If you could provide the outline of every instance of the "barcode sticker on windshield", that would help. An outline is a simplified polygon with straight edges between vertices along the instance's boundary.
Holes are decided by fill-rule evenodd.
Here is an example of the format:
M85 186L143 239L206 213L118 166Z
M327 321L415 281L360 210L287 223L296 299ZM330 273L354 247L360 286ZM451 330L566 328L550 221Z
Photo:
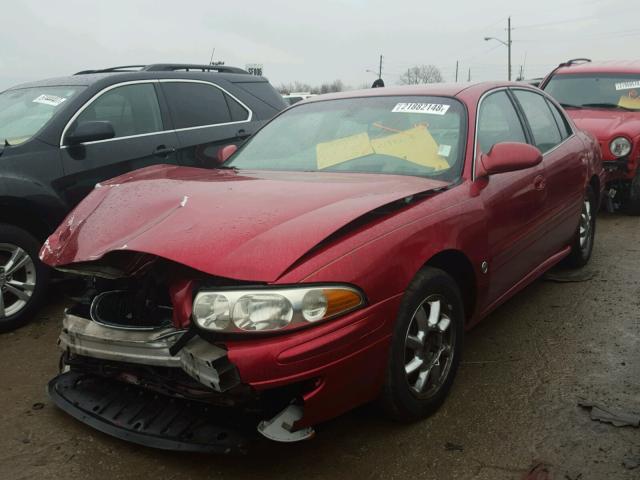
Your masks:
M399 103L393 108L392 112L397 113L418 113L425 114L444 115L447 111L451 105L440 104L424 103Z
M36 98L31 102L38 103L56 107L63 103L67 98L43 94Z
M638 81L631 81L625 82L615 83L615 88L617 91L620 90L627 90L631 89L640 88L640 80L636 80Z

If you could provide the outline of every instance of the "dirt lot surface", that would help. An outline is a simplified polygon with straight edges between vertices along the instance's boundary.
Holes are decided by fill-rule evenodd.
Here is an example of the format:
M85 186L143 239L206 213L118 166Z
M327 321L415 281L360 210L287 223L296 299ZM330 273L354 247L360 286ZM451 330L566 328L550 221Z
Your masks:
M319 427L316 439L295 445L261 444L247 457L223 457L163 452L128 444L95 431L56 409L45 395L45 384L57 371L58 354L56 342L64 301L52 301L34 323L16 332L0 336L0 479L136 479L329 478L538 479L640 479L640 449L640 428L614 426L591 420L588 411L578 406L579 398L640 414L640 219L615 215L600 215L595 256L578 282L562 283L545 280L538 281L486 319L484 323L468 334L464 359L450 397L440 411L431 418L412 425L398 425L384 420L374 408L366 406Z

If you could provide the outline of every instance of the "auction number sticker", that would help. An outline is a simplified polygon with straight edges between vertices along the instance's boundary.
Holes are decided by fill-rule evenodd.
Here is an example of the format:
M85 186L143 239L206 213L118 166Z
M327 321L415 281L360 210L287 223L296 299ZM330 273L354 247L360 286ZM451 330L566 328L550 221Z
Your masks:
M36 98L31 102L38 103L56 107L63 103L66 99L66 98L53 95L42 94Z
M449 109L450 105L441 104L425 103L398 103L392 110L392 112L397 113L418 113L425 114L442 115L446 114L447 110Z
M640 80L635 80L637 81L629 81L625 82L615 83L615 89L616 91L621 90L629 90L637 88L640 88Z

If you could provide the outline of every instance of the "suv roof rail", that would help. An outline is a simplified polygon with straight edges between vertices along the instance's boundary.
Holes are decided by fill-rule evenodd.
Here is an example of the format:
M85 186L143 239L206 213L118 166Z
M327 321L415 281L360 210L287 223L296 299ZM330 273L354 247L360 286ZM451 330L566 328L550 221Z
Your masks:
M249 74L246 70L237 67L221 65L178 64L151 64L147 65L133 65L117 66L103 69L85 70L75 73L77 75L100 73L135 72L144 71L193 71L206 72L229 73Z

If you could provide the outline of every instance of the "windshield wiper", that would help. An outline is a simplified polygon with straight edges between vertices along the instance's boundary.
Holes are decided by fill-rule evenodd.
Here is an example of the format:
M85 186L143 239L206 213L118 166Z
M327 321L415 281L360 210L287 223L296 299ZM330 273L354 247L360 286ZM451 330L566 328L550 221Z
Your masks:
M564 108L573 108L578 109L582 108L582 106L570 104L564 103L560 103L560 105Z
M598 108L612 108L619 109L627 111L635 111L634 109L628 108L617 104L609 103L586 103L588 104L583 104L582 107L586 107L587 108L591 107Z
M11 146L9 142L8 142L6 138L4 141L4 145L0 146L0 156L2 155L4 151L7 147Z

